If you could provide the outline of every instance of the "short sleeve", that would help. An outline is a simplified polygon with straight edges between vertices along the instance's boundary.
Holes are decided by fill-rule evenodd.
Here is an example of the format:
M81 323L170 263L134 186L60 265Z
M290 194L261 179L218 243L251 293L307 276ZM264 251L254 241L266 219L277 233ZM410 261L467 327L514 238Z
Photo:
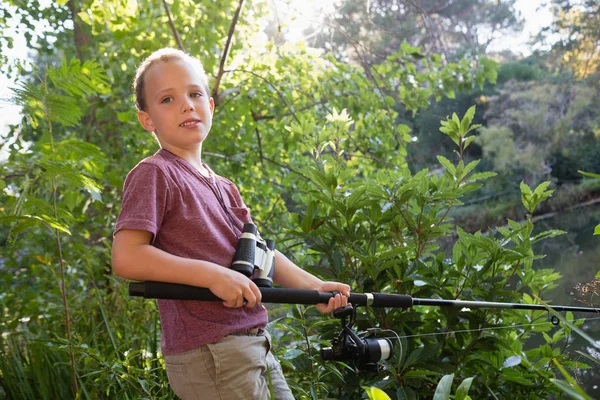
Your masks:
M128 175L124 184L122 207L121 211L117 220L114 233L124 229L141 230L150 232L153 236L152 241L153 243L159 230L166 213L168 212L170 201L169 183L167 177L156 165L140 163Z

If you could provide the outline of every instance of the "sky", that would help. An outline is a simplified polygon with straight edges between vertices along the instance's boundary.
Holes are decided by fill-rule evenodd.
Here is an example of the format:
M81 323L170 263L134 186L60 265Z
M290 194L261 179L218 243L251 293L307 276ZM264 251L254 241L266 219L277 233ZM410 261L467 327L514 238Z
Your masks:
M520 11L525 20L525 27L523 32L517 36L505 38L492 44L490 50L499 51L505 49L518 50L524 55L530 54L531 50L527 44L528 37L537 33L543 27L549 25L552 20L552 15L547 8L538 9L545 0L518 0L515 7ZM0 72L0 148L2 144L2 137L7 131L8 124L17 124L20 120L19 107L10 104L6 101L10 96L10 87L15 84ZM296 0L294 8L301 16L287 23L290 28L288 39L295 41L302 39L302 33L312 21L319 18L315 14L315 4L323 4L322 0ZM13 49L8 49L4 54L10 57L25 60L27 56L27 50L24 38L16 35L14 29L9 22L8 33L13 35L15 45Z
M542 28L551 24L553 18L550 9L543 4L548 0L518 0L515 4L515 8L520 12L525 21L524 29L518 36L514 37L505 38L493 44L490 49L494 51L508 50L519 51L526 56L532 53L532 49L527 43L528 39L532 36L536 35Z

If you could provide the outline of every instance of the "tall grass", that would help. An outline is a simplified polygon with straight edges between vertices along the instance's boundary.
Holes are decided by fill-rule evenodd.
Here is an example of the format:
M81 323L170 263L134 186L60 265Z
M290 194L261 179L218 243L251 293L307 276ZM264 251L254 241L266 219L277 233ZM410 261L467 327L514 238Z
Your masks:
M108 278L105 287L98 288L90 275L82 290L71 283L69 294L77 293L69 297L73 335L70 341L62 336L64 329L58 314L28 319L21 317L21 323L9 332L4 332L0 340L0 397L23 400L58 399L76 399L71 382L70 352L74 352L79 392L76 398L87 399L171 399L175 398L168 386L166 374L160 353L159 322L155 302L130 298L126 291L126 284L118 279Z

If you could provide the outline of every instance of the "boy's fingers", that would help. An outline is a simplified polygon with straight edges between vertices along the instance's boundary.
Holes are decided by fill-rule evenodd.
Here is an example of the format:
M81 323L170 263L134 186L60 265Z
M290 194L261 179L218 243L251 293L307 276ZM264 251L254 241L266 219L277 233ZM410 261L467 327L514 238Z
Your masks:
M243 306L245 301L245 303L246 307L250 308L254 307L254 306L256 302L256 298L253 292L250 288L245 288L241 297L242 299L242 304L239 306Z
M251 308L253 308L256 304L260 304L262 295L259 289L255 284L251 284L247 290L245 290L245 295L244 295L246 302L246 307Z
M262 294L259 288L259 287L254 284L251 287L256 299L256 303L259 304L261 303L262 298Z
M252 308L257 304L257 300L255 296L253 295L251 298L251 300L246 299L246 307L248 308Z
M328 306L327 308L328 312L332 312L336 309L342 307L342 299L346 297L339 294L337 294L329 300Z
M226 307L233 308L238 308L243 306L245 301L244 296L240 295L232 299L223 302L223 303ZM253 297L252 299L251 297L251 301L254 301Z
M224 302L223 301L224 306L228 307L229 308L235 308L235 300L229 300Z

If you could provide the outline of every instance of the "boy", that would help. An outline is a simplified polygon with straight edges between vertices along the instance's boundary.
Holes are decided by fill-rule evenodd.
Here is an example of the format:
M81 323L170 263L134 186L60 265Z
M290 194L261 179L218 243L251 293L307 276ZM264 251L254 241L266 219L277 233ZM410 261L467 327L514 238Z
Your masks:
M251 222L249 214L234 183L215 174L201 159L202 145L210 130L214 108L205 72L200 61L178 50L162 49L149 56L138 69L134 83L138 119L144 129L154 134L161 148L156 154L140 162L127 176L124 187L123 206L116 224L112 253L114 273L129 280L148 280L187 284L207 288L224 302L158 300L162 329L162 348L170 385L178 396L184 399L270 399L267 371L268 367L276 399L293 399L278 363L270 353L270 337L266 331L267 311L261 304L261 292L249 278L229 268L243 224ZM275 252L274 281L284 287L341 292L326 305L316 306L321 312L328 313L347 304L350 286L335 282L325 282L302 270L280 253Z

